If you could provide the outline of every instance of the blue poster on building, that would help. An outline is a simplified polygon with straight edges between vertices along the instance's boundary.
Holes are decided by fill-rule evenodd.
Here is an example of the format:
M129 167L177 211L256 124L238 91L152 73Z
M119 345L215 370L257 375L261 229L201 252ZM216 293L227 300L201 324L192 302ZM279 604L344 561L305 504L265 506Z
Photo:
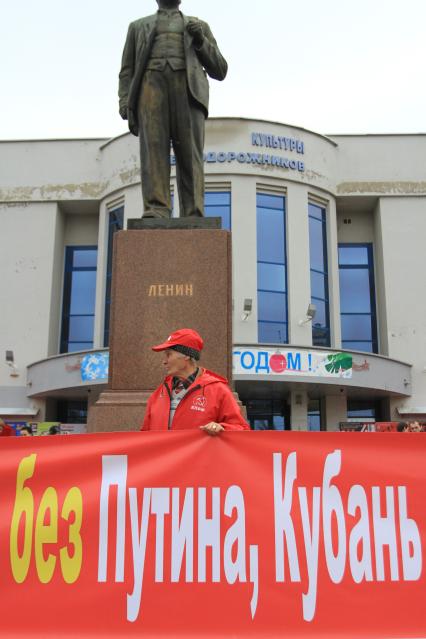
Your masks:
M82 381L108 380L109 360L109 352L96 352L88 354L82 358L80 368Z

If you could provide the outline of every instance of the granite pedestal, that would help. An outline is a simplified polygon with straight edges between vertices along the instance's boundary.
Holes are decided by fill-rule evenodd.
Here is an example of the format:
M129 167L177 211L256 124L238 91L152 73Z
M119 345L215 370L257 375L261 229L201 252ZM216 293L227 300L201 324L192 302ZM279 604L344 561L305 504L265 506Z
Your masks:
M206 229L164 230L130 230L117 232L114 237L112 296L110 327L110 361L108 390L102 393L95 405L89 411L88 432L140 429L148 397L163 379L162 355L151 350L151 346L163 342L171 332L180 328L193 328L201 334L205 342L201 365L231 380L232 364L231 234L227 231Z

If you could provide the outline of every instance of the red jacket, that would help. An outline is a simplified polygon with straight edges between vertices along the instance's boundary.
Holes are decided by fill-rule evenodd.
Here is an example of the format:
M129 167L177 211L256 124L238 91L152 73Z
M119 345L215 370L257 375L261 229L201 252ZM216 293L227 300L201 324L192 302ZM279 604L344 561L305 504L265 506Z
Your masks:
M194 429L213 421L219 423L227 430L247 430L249 426L242 416L238 405L227 383L226 379L203 368L202 372L189 387L186 394L180 402L176 410L171 427L172 430ZM168 376L150 397L141 430L168 430L172 381L172 377Z
M2 427L0 432L0 436L6 437L7 436L15 436L16 434L16 432L9 424L3 423L1 424L0 424Z

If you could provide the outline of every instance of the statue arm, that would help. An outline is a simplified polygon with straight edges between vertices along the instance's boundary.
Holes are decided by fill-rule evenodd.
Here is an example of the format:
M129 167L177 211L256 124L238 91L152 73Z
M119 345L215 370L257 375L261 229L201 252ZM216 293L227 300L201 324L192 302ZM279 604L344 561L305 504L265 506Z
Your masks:
M201 47L194 47L197 57L209 76L214 79L218 80L222 80L226 77L228 66L218 47L217 43L207 23L203 22L202 23L204 38Z
M130 84L134 73L135 63L135 41L133 24L130 24L123 52L121 68L119 75L119 89L118 93L119 97L119 111L122 118L127 120L128 116L128 97Z

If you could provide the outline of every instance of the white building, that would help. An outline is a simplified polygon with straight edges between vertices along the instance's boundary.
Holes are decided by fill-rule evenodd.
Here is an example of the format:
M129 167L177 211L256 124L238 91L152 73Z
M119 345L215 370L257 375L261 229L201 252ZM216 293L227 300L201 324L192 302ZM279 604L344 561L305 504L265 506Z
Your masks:
M206 214L223 216L224 226L232 229L234 316L234 383L254 428L337 429L340 423L354 418L381 421L426 417L426 280L423 254L426 236L426 135L343 135L326 137L304 129L266 121L220 118L206 122ZM105 376L87 380L83 371L87 353L106 353L108 341L109 276L111 269L111 240L113 231L142 213L137 138L127 134L114 139L0 141L0 247L0 294L3 301L0 322L0 417L13 420L84 422L87 407L105 387Z

